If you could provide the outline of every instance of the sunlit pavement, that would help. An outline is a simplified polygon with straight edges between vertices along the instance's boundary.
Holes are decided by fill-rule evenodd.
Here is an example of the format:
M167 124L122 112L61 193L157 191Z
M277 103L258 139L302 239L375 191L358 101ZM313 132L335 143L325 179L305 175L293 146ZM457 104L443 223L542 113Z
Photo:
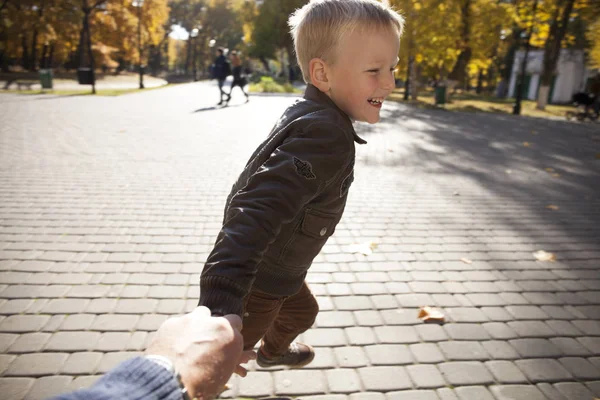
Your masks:
M600 396L600 126L497 115L424 110L386 102L380 125L357 124L357 131L370 143L358 147L355 178L345 216L307 276L322 308L315 326L300 338L317 348L315 362L300 370L263 370L253 364L247 378L233 377L225 397L262 397L280 395L316 400L591 399ZM5 399L40 399L89 385L120 361L141 353L154 331L169 316L193 309L197 305L199 275L220 226L226 194L254 149L294 97L252 96L248 105L238 88L228 108L215 107L219 95L214 82L202 82L116 97L0 95L0 398ZM417 318L419 306L437 306L446 316L445 325L425 324ZM538 262L532 253L542 250L555 255L556 262ZM375 250L369 256L356 252L356 243Z

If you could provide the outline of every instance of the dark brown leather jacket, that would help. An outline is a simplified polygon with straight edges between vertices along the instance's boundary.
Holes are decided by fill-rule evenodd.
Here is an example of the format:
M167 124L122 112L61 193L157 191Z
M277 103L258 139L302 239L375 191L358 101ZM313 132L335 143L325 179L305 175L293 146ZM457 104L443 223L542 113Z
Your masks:
M276 296L291 296L299 290L312 262L335 229L345 208L348 190L352 182L355 156L355 142L366 143L355 132L348 116L339 109L331 99L312 85L308 85L304 98L299 100L285 111L266 140L258 147L235 184L226 202L224 222L213 249L206 262L200 281L200 305L206 306L215 314L242 314L244 298L252 288Z

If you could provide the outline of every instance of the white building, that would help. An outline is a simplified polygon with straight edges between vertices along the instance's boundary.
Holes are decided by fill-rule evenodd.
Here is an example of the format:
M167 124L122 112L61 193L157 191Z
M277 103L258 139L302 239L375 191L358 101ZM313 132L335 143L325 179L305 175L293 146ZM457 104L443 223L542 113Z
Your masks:
M586 81L591 75L591 71L586 68L584 58L584 52L581 50L576 50L562 49L557 64L557 73L550 88L549 97L549 103L570 103L573 94L585 89ZM543 50L534 50L529 52L524 82L523 97L532 100L536 100L540 84L540 77L543 67ZM509 90L508 97L515 97L516 93L516 87L518 82L517 78L521 71L523 57L525 52L522 50L516 53L509 85Z

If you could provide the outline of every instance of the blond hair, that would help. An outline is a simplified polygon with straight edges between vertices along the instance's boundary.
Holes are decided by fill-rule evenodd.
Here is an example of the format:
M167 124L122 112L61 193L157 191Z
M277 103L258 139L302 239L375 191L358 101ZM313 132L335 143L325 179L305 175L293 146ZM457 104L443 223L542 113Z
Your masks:
M394 29L400 38L404 25L404 18L391 8L386 1L382 2L374 0L311 0L308 4L297 10L291 15L288 21L293 39L298 63L302 71L305 82L310 83L309 61L315 58L320 58L329 63L335 63L335 51L343 38L355 31L358 27L370 31L382 29Z

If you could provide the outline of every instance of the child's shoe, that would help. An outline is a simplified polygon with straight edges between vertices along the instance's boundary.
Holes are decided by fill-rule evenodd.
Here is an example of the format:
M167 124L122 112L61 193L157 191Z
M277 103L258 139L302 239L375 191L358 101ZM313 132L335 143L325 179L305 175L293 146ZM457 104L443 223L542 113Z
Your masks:
M269 358L265 355L261 346L257 353L257 359L256 361L258 365L264 368L278 366L286 366L294 368L299 368L304 366L313 361L315 354L312 346L297 342L293 342L289 347L287 352L280 356L273 358Z

